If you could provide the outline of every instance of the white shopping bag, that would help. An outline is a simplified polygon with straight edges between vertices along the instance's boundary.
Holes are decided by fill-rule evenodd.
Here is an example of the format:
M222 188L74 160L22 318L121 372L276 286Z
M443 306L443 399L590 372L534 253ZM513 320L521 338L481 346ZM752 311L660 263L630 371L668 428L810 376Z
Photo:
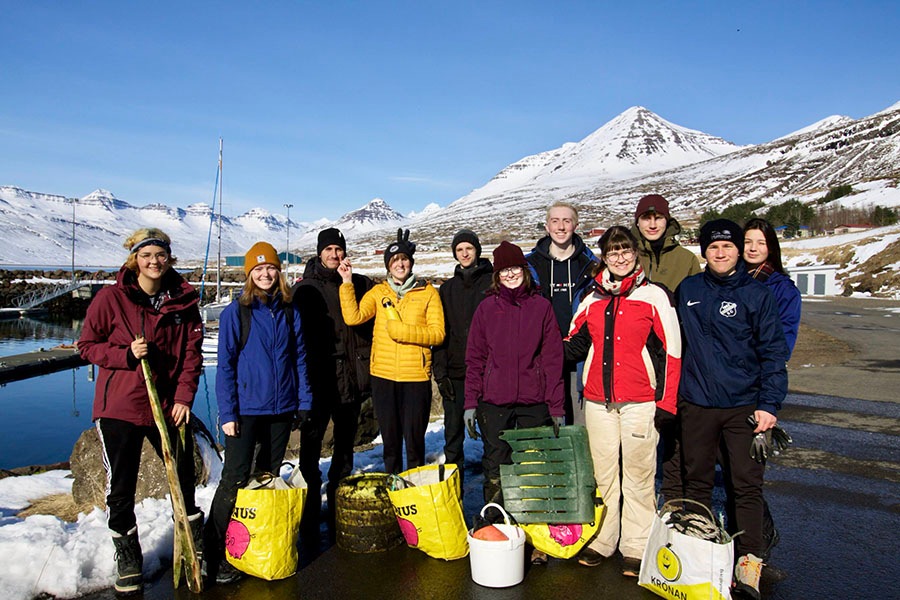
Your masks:
M664 506L654 518L643 556L639 578L639 585L662 597L674 600L731 600L730 590L732 581L734 554L733 540L725 534L722 539L728 539L724 543L687 535L672 528L669 523L673 505L684 501L678 500Z

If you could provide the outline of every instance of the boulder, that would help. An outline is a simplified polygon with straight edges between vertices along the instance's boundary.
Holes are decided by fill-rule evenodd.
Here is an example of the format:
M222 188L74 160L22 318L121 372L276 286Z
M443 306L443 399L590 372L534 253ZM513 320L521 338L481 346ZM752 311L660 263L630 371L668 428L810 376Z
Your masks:
M76 503L80 505L92 505L104 509L107 484L107 475L103 462L103 453L97 429L93 427L83 432L75 444L70 459L70 466L73 479L72 494ZM141 461L136 492L136 502L140 502L146 498L163 498L170 492L163 462L157 455L151 444L145 438L142 449ZM194 429L194 458L196 485L205 484L209 478L209 469L204 463L198 449L198 443L206 443L202 440L198 440L198 433ZM191 419L192 427L197 419Z

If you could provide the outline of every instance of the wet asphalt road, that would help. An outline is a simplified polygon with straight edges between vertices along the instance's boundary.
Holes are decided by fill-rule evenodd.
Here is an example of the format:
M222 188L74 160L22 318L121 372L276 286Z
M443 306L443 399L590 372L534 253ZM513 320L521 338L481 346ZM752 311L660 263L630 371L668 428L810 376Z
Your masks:
M897 562L900 546L900 404L832 397L790 394L780 419L795 441L787 452L770 460L767 472L766 495L782 538L770 562L789 575L778 583L766 582L763 588L765 598L784 599L836 597L847 598L898 598L896 587ZM358 598L395 600L399 598L458 599L602 598L633 599L657 597L620 575L618 563L614 559L597 568L584 568L572 561L551 560L548 566L528 566L524 583L506 590L483 588L471 582L468 559L446 562L434 560L415 550L404 547L377 554L352 554L333 546L314 557L307 551L301 560L305 564L296 576L280 582L266 582L249 578L234 585L213 587L197 597L183 587L173 591L169 570L150 581L143 597L151 600L174 598L235 599ZM465 506L468 519L480 508L480 475L475 464L467 467ZM115 598L111 590L88 596L94 599Z
M788 574L784 581L763 583L763 597L775 599L840 598L896 598L900 548L900 402L900 314L887 311L900 303L837 298L834 302L804 303L804 323L847 341L856 351L851 366L805 369L802 376L791 375L791 389L796 378L836 395L789 394L779 418L795 442L787 452L769 461L765 492L782 539L770 562ZM437 561L404 546L381 554L351 554L333 546L316 555L306 551L301 555L302 567L296 576L277 583L248 579L230 586L212 587L198 597L183 587L173 591L170 569L150 580L142 597L152 600L173 598L234 599L358 598L397 600L401 598L454 599L608 598L631 599L658 597L620 575L618 561L609 561L596 568L585 568L572 561L551 560L547 566L528 566L523 584L507 589L482 588L470 580L468 558L452 562ZM467 465L465 508L468 523L481 505L480 465ZM109 589L87 597L96 600L116 597Z

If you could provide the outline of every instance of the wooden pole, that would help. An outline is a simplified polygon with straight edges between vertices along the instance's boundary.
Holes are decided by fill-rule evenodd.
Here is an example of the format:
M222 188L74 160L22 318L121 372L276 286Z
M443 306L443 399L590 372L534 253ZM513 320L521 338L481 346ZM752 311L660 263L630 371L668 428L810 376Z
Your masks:
M201 569L191 531L185 504L176 467L171 444L160 400L154 383L151 369L147 358L142 358L141 363L154 420L160 434L162 453L166 471L174 517L174 542L173 571L175 588L179 587L183 566L185 570L185 577L189 590L195 593L201 593L203 586ZM182 425L180 434L184 436L184 425Z

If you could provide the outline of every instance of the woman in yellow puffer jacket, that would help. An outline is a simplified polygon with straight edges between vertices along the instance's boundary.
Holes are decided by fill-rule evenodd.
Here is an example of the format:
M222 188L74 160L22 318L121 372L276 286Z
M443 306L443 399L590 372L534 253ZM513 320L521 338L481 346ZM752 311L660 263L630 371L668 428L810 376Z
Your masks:
M357 304L351 278L352 268L349 259L344 259L338 269L343 281L340 290L342 314L347 325L354 326L375 318L370 365L374 409L382 436L385 469L389 474L404 471L402 453L404 440L406 444L407 469L423 466L425 458L425 436L431 408L431 347L441 344L445 335L443 310L438 292L428 281L417 279L413 272L415 243L409 241L409 231L398 230L397 240L389 245L384 254L385 265L388 272L387 279L369 290Z

